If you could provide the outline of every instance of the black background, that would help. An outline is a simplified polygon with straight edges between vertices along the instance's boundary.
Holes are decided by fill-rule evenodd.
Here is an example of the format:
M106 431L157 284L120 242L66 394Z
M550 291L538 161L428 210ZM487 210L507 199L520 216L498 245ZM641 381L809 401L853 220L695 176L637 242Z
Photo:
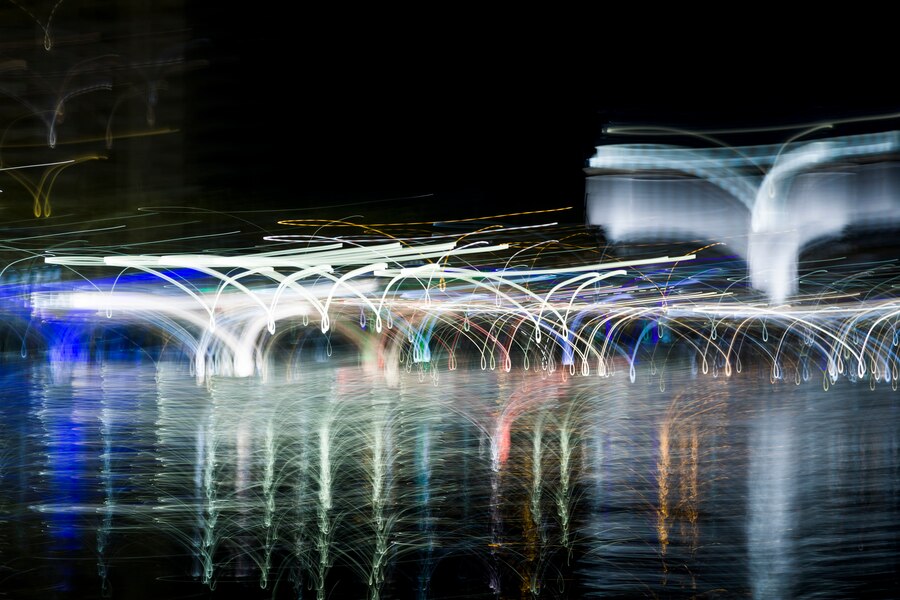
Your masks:
M585 166L596 144L640 139L617 139L602 133L605 124L662 125L691 129L761 127L857 117L897 111L900 105L874 55L869 60L872 76L849 71L840 61L855 62L854 56L811 54L796 61L770 59L747 47L742 53L704 39L639 37L610 39L602 22L555 26L532 14L527 26L504 18L486 23L477 16L419 19L415 15L342 18L291 17L264 11L214 11L194 6L186 15L197 43L191 52L209 63L187 79L185 125L188 183L220 192L224 204L290 209L323 209L373 201L363 212L367 215L402 210L430 218L582 204ZM749 136L723 136L728 143L770 143L784 141L794 132L781 131ZM830 134L886 127L881 124L838 128Z

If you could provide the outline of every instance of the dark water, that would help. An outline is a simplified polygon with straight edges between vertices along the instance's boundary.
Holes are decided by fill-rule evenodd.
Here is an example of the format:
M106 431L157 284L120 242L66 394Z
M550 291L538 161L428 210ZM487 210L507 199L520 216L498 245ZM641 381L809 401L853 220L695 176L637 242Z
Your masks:
M57 366L8 360L3 366L0 513L0 593L11 598L299 598L367 598L759 597L764 598L897 597L900 511L897 395L888 389L841 383L826 391L814 383L772 385L747 378L675 377L666 389L619 375L609 378L470 371L406 373L393 390L356 368L314 365L263 380L220 378L199 387L185 366L173 363L119 362Z

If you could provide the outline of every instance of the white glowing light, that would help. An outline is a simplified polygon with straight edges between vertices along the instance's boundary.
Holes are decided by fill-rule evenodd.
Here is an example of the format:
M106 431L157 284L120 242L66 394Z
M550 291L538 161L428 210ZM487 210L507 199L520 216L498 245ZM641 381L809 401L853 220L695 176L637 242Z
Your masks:
M781 304L798 291L798 258L802 249L815 240L840 235L847 226L883 226L900 222L900 168L895 163L885 162L847 167L842 161L887 155L900 149L900 132L888 132L774 146L693 149L656 145L615 145L599 147L589 166L602 172L588 179L588 223L603 226L609 239L624 242L690 239L722 241L748 262L752 286L766 293L773 304ZM622 170L638 172L622 176Z

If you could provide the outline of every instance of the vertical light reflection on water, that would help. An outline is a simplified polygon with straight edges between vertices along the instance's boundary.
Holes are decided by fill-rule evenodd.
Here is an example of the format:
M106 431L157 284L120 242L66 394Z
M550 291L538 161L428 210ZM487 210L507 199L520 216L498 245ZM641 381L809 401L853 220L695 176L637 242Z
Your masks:
M100 381L100 397L92 399L95 404L99 399L99 455L100 463L99 484L103 498L98 510L100 519L96 534L97 571L101 581L101 594L106 595L113 593L109 583L109 557L119 548L113 532L118 528L125 528L140 518L141 495L148 493L148 485L145 475L152 463L148 463L148 454L143 450L147 444L147 435L151 430L148 416L153 414L145 400L156 388L155 371L140 364L126 364L118 365L102 364L93 375Z
M523 585L526 591L533 595L538 595L542 584L539 574L539 563L542 551L547 543L547 533L543 520L542 503L544 483L543 479L544 441L543 437L544 429L545 413L540 413L532 424L531 473L530 493L523 526L526 546L525 555L526 564L524 568L523 579Z
M276 498L275 494L276 484L275 478L276 470L276 455L275 418L273 407L266 407L269 409L263 412L264 424L263 447L263 466L262 489L264 508L263 524L264 532L264 554L262 564L260 568L260 587L264 588L268 587L270 570L272 566L272 555L275 544L278 538L278 523L276 519Z
M8 584L13 597L65 594L150 597L171 595L191 583L194 594L258 597L438 598L447 596L561 598L604 596L694 597L704 595L775 597L892 596L898 563L898 429L894 396L840 385L827 393L794 385L772 388L752 382L671 380L670 392L629 380L543 377L485 371L445 373L439 383L411 372L393 390L355 368L319 367L298 371L299 381L213 378L207 386L195 386L187 368L165 363L157 365L110 363L59 370L33 366L21 380L30 412L21 413L21 438L4 437L9 488L0 490L4 519L0 540L15 540L3 554L17 574ZM12 407L9 427L19 427Z
M95 402L101 395L97 374L87 363L77 363L68 370L56 371L50 381L44 369L37 369L34 374L37 390L37 418L41 425L45 460L41 472L43 476L39 486L43 503L39 508L46 521L49 540L48 555L63 558L83 552L85 543L84 532L88 530L84 523L95 512L88 507L96 506L96 496L91 488L92 478L90 474L99 471L91 445L97 440ZM80 575L72 561L58 560L53 571L54 581L51 585L60 592L72 591Z
M215 561L219 538L217 528L219 524L220 508L218 489L220 480L217 453L219 449L219 421L218 408L214 394L210 393L209 402L205 416L203 429L199 432L202 443L198 460L202 466L201 475L201 507L200 557L202 568L202 581L215 590Z
M420 567L417 579L416 594L417 600L425 600L429 595L432 573L435 567L434 558L434 552L436 544L432 503L432 421L436 417L431 414L423 414L415 433L416 454L415 461L416 474L415 479L417 500L419 516L417 520L418 532L423 541L419 554Z
M499 391L498 405L494 415L489 437L491 466L490 475L490 541L488 545L490 550L489 577L489 586L495 597L499 598L502 591L500 559L500 549L503 543L503 520L501 510L501 489L503 469L509 456L511 440L511 432L516 414L509 398L510 391L502 388Z
M311 548L307 523L310 519L309 507L312 503L310 480L310 447L311 429L309 412L298 395L289 395L285 402L284 415L285 422L293 435L289 436L285 448L287 455L285 459L286 469L286 485L292 488L292 502L285 520L292 535L287 538L291 545L291 553L296 565L291 571L293 581L293 590L297 598L302 597L307 583L307 574L311 568Z
M234 419L234 430L232 434L227 424L222 434L228 435L234 443L234 455L232 461L222 461L233 469L232 485L233 489L232 504L234 516L234 527L239 547L235 553L233 569L234 576L240 578L247 577L251 571L248 561L247 551L253 551L252 541L246 532L250 529L251 505L249 495L251 484L251 452L255 439L254 420L253 415L242 415L238 407ZM212 387L211 394L218 413L229 414L236 409L230 401L224 408L217 398L221 393L221 383L228 383L227 393L233 393L234 382L216 381ZM251 402L255 405L253 394L251 390L246 396L250 396ZM224 449L228 449L226 437ZM226 519L225 524L229 524Z
M154 451L157 463L153 478L153 488L157 493L154 522L164 534L174 539L191 554L193 563L191 572L194 577L214 586L212 563L215 548L212 533L215 525L210 523L210 497L213 462L210 458L210 449L214 457L215 445L211 432L212 412L208 390L195 384L185 385L192 380L172 364L160 363L157 368L155 438Z
M104 498L101 510L102 520L97 532L96 546L97 554L97 567L103 592L107 594L108 586L108 568L104 554L110 537L116 503L116 485L113 465L114 429L117 420L115 408L111 407L110 396L104 384L104 390L101 402L100 416L101 424L100 430L101 448L101 482L103 489Z
M391 500L393 477L393 462L394 454L392 444L394 420L392 403L388 395L374 388L370 394L370 406L371 422L368 434L362 436L369 448L371 469L369 476L371 488L371 519L374 541L367 582L372 600L378 600L384 580L384 571L388 557L388 541L395 518L390 512L388 504Z
M657 465L658 493L658 516L657 531L661 556L663 560L663 567L666 571L665 563L667 548L669 543L670 491L670 473L671 469L670 452L670 423L667 419L663 423L659 433L659 457Z
M332 430L332 422L334 409L330 403L325 408L318 429L318 446L319 458L318 481L318 504L317 508L318 534L316 541L316 546L318 553L318 560L315 583L318 600L325 600L325 581L330 564L331 540L332 525L331 521L333 465L331 460Z
M794 572L795 498L797 478L791 414L776 407L764 406L757 418L750 436L750 464L747 483L748 493L747 539L751 587L754 597L772 599L792 597L791 585Z
M654 595L666 597L692 597L702 593L744 593L746 568L741 532L733 525L743 509L733 484L727 483L741 467L741 454L728 435L729 409L727 385L719 381L698 386L686 381L673 386L675 393L661 393L653 380L645 388L614 382L585 394L585 481L590 498L579 505L583 519L579 533L583 536L584 554L579 566L587 588L601 595Z
M566 551L568 556L571 557L572 547L572 542L570 530L571 524L572 496L572 455L576 442L572 428L574 424L570 421L572 413L570 408L566 413L564 420L559 424L559 485L557 489L555 500L561 533L561 544Z

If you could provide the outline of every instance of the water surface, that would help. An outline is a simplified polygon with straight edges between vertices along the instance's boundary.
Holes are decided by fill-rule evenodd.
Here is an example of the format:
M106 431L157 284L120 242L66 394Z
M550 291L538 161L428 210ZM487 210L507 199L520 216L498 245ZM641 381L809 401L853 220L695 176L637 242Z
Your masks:
M473 370L407 372L394 389L355 366L312 364L263 379L218 377L200 386L183 363L146 361L54 364L7 359L2 375L2 487L0 491L0 591L15 598L159 598L163 597L328 598L832 597L893 597L898 589L898 425L896 392L842 381L826 392L814 383L761 383L750 376L725 377L673 375L665 390L641 377L633 384L622 374L607 378Z

